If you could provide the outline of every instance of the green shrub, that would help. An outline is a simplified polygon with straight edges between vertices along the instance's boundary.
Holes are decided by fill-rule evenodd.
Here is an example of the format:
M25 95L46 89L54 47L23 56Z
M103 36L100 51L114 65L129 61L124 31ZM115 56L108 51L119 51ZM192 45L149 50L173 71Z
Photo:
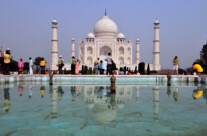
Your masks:
M89 67L89 69L88 74L92 74L92 67Z

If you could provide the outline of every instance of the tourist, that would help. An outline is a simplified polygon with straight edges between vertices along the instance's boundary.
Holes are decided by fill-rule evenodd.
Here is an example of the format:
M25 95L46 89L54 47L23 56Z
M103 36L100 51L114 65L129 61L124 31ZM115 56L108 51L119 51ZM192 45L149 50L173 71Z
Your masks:
M75 74L75 71L76 61L74 56L72 56L71 63L71 74Z
M47 62L46 62L44 58L42 58L40 62L41 74L45 74L45 67Z
M72 65L73 55L70 60L71 68L71 75L72 73Z
M98 70L99 58L97 58L97 59L94 63L94 70L95 74L98 74Z
M173 58L173 63L174 67L173 68L173 72L174 70L177 75L178 73L178 69L179 61L177 56L175 56L174 60Z
M124 75L124 71L122 67L120 69L119 75Z
M11 103L10 102L10 95L9 90L11 90L7 87L8 88L4 88L4 103L3 107L6 113L7 112L10 110Z
M111 53L108 53L108 56L106 60L107 62L107 70L106 75L110 74L111 76L112 74L112 60L113 62L111 55Z
M75 74L78 75L79 75L79 71L80 63L81 63L79 59L77 59L75 70Z
M45 92L46 92L45 87L46 86L41 86L40 89L40 93L42 98L44 98Z
M104 74L104 70L102 64L103 66L103 62L102 59L98 65L98 69L101 76L102 75Z
M105 76L107 68L107 63L104 59L102 65L103 73Z
M116 62L115 64L113 60L112 61L112 73L117 75L118 74L117 70L118 70L116 66Z
M19 70L19 74L23 74L23 72L24 64L22 59L22 57L18 63Z
M5 53L4 51L4 75L9 75L10 74L9 71L10 67L10 63L12 58L10 54L11 54L10 51L10 50L8 47Z
M29 59L29 74L32 75L33 75L33 61L31 57Z
M58 68L59 74L62 74L62 69L64 65L63 60L61 55L60 54L58 61Z

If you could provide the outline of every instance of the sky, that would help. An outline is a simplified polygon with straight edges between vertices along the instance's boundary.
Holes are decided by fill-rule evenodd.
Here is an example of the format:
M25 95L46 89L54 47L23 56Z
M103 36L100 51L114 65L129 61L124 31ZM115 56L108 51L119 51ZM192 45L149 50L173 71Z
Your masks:
M93 32L93 28L97 21L101 19L104 15L105 9L107 9L107 15L117 24L119 32L123 32L127 40L131 40L133 43L133 61L135 64L136 38L140 38L140 62L152 63L153 59L153 46L154 28L153 24L156 19L158 19L160 23L160 62L162 66L162 69L173 69L172 61L174 56L178 56L180 64L180 68L189 68L195 60L199 58L200 51L207 40L207 0L32 0L0 0L0 46L3 46L3 50L10 48L14 59L18 61L21 57L26 62L30 56L33 59L38 56L44 57L48 63L48 67L51 62L51 40L52 34L51 21L55 18L58 22L58 44L59 52L64 58L65 62L69 62L71 55L71 40L74 36L76 40L76 57L78 57L78 40L86 38L86 36L89 32Z

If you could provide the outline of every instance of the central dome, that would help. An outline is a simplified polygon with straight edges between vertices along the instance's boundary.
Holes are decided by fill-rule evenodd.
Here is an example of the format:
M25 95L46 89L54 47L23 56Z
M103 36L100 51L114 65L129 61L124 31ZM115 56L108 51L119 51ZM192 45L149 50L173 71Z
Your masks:
M109 18L108 16L105 16L97 22L94 27L94 32L96 37L101 37L116 38L117 36L118 30L117 26L114 21Z

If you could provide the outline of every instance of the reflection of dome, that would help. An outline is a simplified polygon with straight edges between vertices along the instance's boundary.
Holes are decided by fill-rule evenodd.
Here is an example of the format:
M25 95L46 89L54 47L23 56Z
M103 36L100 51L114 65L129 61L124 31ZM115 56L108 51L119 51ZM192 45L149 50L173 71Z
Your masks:
M95 107L93 109L94 114L99 122L102 124L106 125L115 119L117 115L117 111L116 110L112 110L111 107L109 110L108 105L109 104L103 103L99 104L95 104Z
M108 16L105 16L97 22L94 27L94 32L96 37L102 36L107 37L116 37L117 35L118 30L117 26L114 21L109 18Z
M121 109L124 107L124 104L117 104L118 108Z
M95 35L94 34L90 32L87 36L87 38L95 38Z
M117 38L121 38L119 39L125 38L124 34L123 33L119 33L117 36Z
M94 107L94 103L88 103L87 106L90 110L91 109Z

